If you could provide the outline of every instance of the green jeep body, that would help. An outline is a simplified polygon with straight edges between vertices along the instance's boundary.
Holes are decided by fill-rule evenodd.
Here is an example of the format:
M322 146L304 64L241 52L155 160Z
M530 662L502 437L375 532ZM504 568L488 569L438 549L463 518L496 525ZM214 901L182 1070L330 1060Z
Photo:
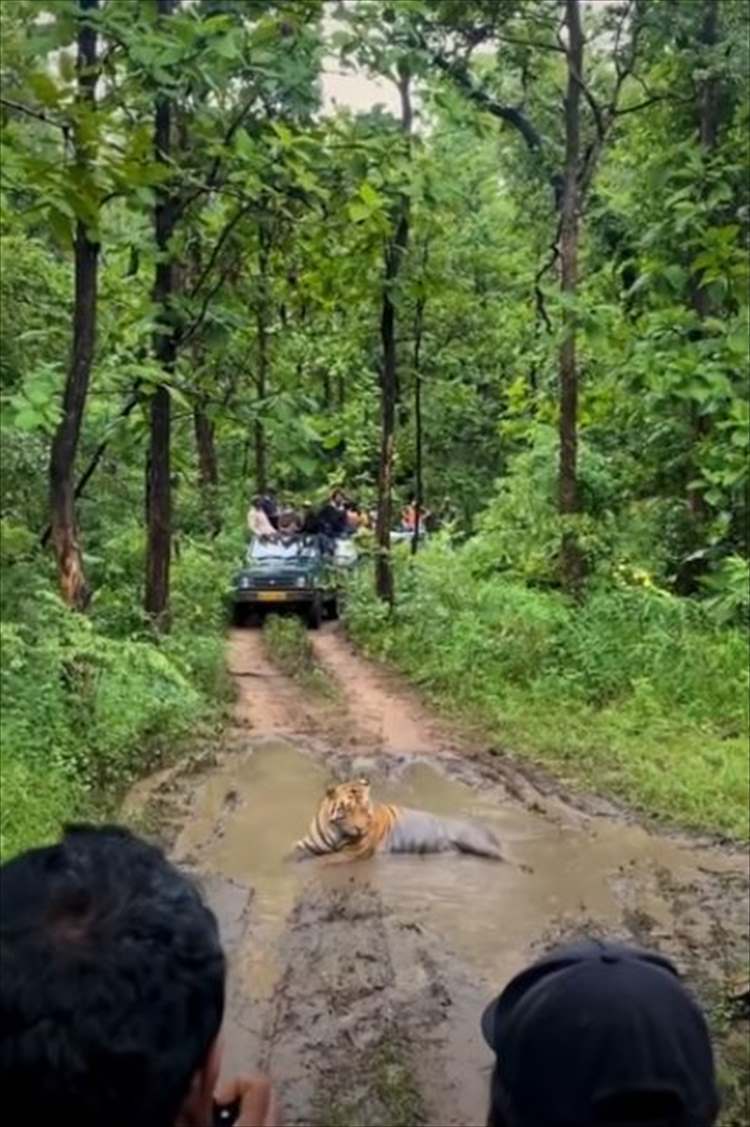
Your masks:
M273 539L257 538L249 545L245 566L234 576L231 595L234 623L240 625L253 616L260 617L265 613L289 610L304 614L310 627L317 628L325 615L334 619L338 615L342 570L347 564L342 562L334 544L332 553L322 552L319 536L281 536Z

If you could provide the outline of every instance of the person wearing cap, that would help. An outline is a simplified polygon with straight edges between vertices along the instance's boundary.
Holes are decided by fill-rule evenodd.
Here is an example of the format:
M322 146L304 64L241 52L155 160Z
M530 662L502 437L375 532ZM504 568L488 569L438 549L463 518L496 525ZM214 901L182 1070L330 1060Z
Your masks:
M497 1057L492 1078L488 1127L708 1127L716 1122L719 1106L710 1038L703 1013L682 982L673 964L661 955L615 943L590 940L555 949L515 977L483 1013L481 1023L484 1038Z

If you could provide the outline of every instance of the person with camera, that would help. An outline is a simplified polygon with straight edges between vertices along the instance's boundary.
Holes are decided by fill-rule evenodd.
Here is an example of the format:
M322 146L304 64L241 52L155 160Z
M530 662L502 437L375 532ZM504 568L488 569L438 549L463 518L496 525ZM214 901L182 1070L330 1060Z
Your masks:
M0 1079L5 1113L11 1124L68 1124L77 1127L209 1127L218 1122L244 1127L280 1127L277 1100L266 1077L238 1077L217 1090L222 1051L221 1030L225 996L225 960L216 920L193 883L156 848L120 827L72 826L57 844L29 850L0 866Z

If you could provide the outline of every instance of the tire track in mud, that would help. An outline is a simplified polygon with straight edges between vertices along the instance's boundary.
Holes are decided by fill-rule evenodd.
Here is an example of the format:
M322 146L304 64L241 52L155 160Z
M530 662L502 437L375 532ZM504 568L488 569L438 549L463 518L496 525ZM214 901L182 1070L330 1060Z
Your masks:
M612 808L584 797L573 806L550 779L493 757L435 717L397 678L357 655L339 629L326 627L312 636L316 658L342 691L338 701L309 699L269 663L260 631L232 631L226 654L237 692L234 730L218 754L212 750L199 774L178 768L152 779L151 792L163 820L176 822L172 854L196 874L219 918L230 961L226 1032L227 1071L264 1067L277 1084L287 1125L373 1126L420 1123L467 1127L484 1122L490 1060L477 1029L481 1007L509 975L551 943L586 932L636 940L671 955L708 1002L722 996L727 976L747 959L747 858L676 835L657 835L611 813ZM434 800L447 813L459 786L482 815L502 818L511 865L419 859L417 870L392 857L358 865L280 867L274 859L307 825L327 776L369 772L378 792L411 785L424 805Z
M464 1064L449 1035L454 1008L452 990L476 1013L484 998L475 981L458 966L448 966L439 946L418 927L393 917L373 888L348 879L348 885L321 897L308 889L293 908L284 941L287 956L277 995L273 1029L269 1031L270 1058L284 1081L291 1114L290 1127L311 1122L371 1125L421 1121L436 1122L452 1127L480 1120L467 1109ZM472 1100L480 1117L486 1101L485 1086L481 1079Z

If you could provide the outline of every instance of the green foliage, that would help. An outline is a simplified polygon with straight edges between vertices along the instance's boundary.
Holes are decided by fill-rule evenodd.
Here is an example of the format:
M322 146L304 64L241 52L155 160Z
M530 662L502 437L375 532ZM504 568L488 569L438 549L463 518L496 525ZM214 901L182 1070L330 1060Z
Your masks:
M228 533L210 543L177 533L171 569L172 614L178 630L186 635L217 634L224 622L222 595L241 550L242 536L240 532ZM109 634L117 637L150 636L150 627L141 607L141 590L145 565L146 542L143 527L127 521L116 532L102 541L88 560L94 591L92 611L96 623Z
M533 754L567 777L616 795L647 812L686 825L742 836L748 834L747 785L748 680L746 639L740 631L718 626L703 606L650 587L596 589L581 607L570 604L556 591L532 590L512 577L478 575L476 561L485 533L459 549L438 541L420 553L413 564L402 560L398 602L391 617L373 600L366 577L359 578L346 612L352 637L378 656L393 661L438 701L485 727L501 746Z
M626 482L628 471L626 459L606 447L595 430L584 431L579 448L579 487L585 500L585 511L564 523L557 512L556 479L559 443L553 428L536 426L532 444L509 460L506 474L496 482L495 492L475 523L480 534L467 545L467 555L476 574L485 577L500 572L536 587L550 587L558 585L558 552L563 527L574 527L588 562L590 584L655 586L667 584L679 541L680 510L666 499L628 497Z
M420 389L425 503L466 546L439 540L412 568L401 560L397 616L360 595L352 612L356 630L443 697L468 684L467 699L496 727L570 771L692 823L736 826L739 633L748 620L748 390L747 5L722 0L714 46L701 43L703 4L644 4L634 66L581 216L580 287L574 303L561 303L551 248L559 218L549 183L563 163L562 60L555 50L559 4L444 0L348 5L330 30L317 1L260 0L252 5L199 0L156 25L153 5L123 0L102 5L97 20L100 54L106 61L95 109L76 100L74 5L18 1L0 6L3 42L0 219L1 619L14 662L7 785L30 796L12 805L9 849L111 787L183 730L177 700L193 720L226 692L219 657L223 594L244 542L246 504L263 476L288 500L319 499L337 482L370 504L378 480L381 265L394 200L409 197L411 240L396 286L399 402L393 466L396 507L415 490L416 392ZM72 234L79 219L101 240L97 344L76 469L98 464L76 505L86 573L93 591L89 623L70 624L50 595L54 567L38 543L48 521L48 461L71 350ZM172 634L156 641L142 612L145 542L142 517L150 400L161 382L171 391L173 495ZM415 126L410 155L391 112L320 107L323 54L388 82L405 63L415 78ZM154 196L166 183L178 184L182 208L172 244L182 283L170 313L185 333L173 373L153 362ZM578 329L580 512L563 524L558 514L558 345L564 316ZM589 5L585 16L590 93L605 106L612 91L614 43L627 63L627 28L616 34L617 7ZM587 598L576 613L557 593L560 536L572 529L587 559ZM153 106L158 93L178 107L170 165L153 159ZM508 119L486 112L487 101L520 107L540 138L530 149ZM703 82L719 82L714 139L700 141ZM217 480L206 480L195 437L197 407L209 426ZM286 624L269 626L269 643L294 656L305 647ZM465 81L452 82L434 59L466 57ZM583 99L582 145L598 146L589 99ZM64 757L47 776L41 769L43 738ZM716 788L725 770L731 799L720 816ZM45 701L40 726L31 721L38 688Z
M367 1051L366 1058L356 1066L359 1082L354 1090L337 1078L337 1085L320 1098L320 1107L314 1118L315 1127L374 1127L383 1124L398 1124L404 1127L421 1127L426 1118L424 1102L417 1086L407 1047L397 1035L388 1035Z
M706 601L706 606L712 616L722 625L734 622L742 623L746 628L750 626L750 567L747 560L739 556L733 555L723 560L715 573L702 581L710 596Z
M210 622L210 629L195 607L158 646L143 630L136 636L112 636L114 626L131 625L127 587L120 594L124 605L119 618L110 610L103 623L74 614L38 584L14 610L24 610L22 619L2 622L2 710L0 737L2 744L2 821L0 849L4 857L58 834L62 821L81 816L98 816L112 811L123 790L135 776L175 754L175 749L215 722L219 705L227 693L215 590L210 612L197 600ZM179 582L187 606L191 590L205 595L207 562L202 555L183 560Z

